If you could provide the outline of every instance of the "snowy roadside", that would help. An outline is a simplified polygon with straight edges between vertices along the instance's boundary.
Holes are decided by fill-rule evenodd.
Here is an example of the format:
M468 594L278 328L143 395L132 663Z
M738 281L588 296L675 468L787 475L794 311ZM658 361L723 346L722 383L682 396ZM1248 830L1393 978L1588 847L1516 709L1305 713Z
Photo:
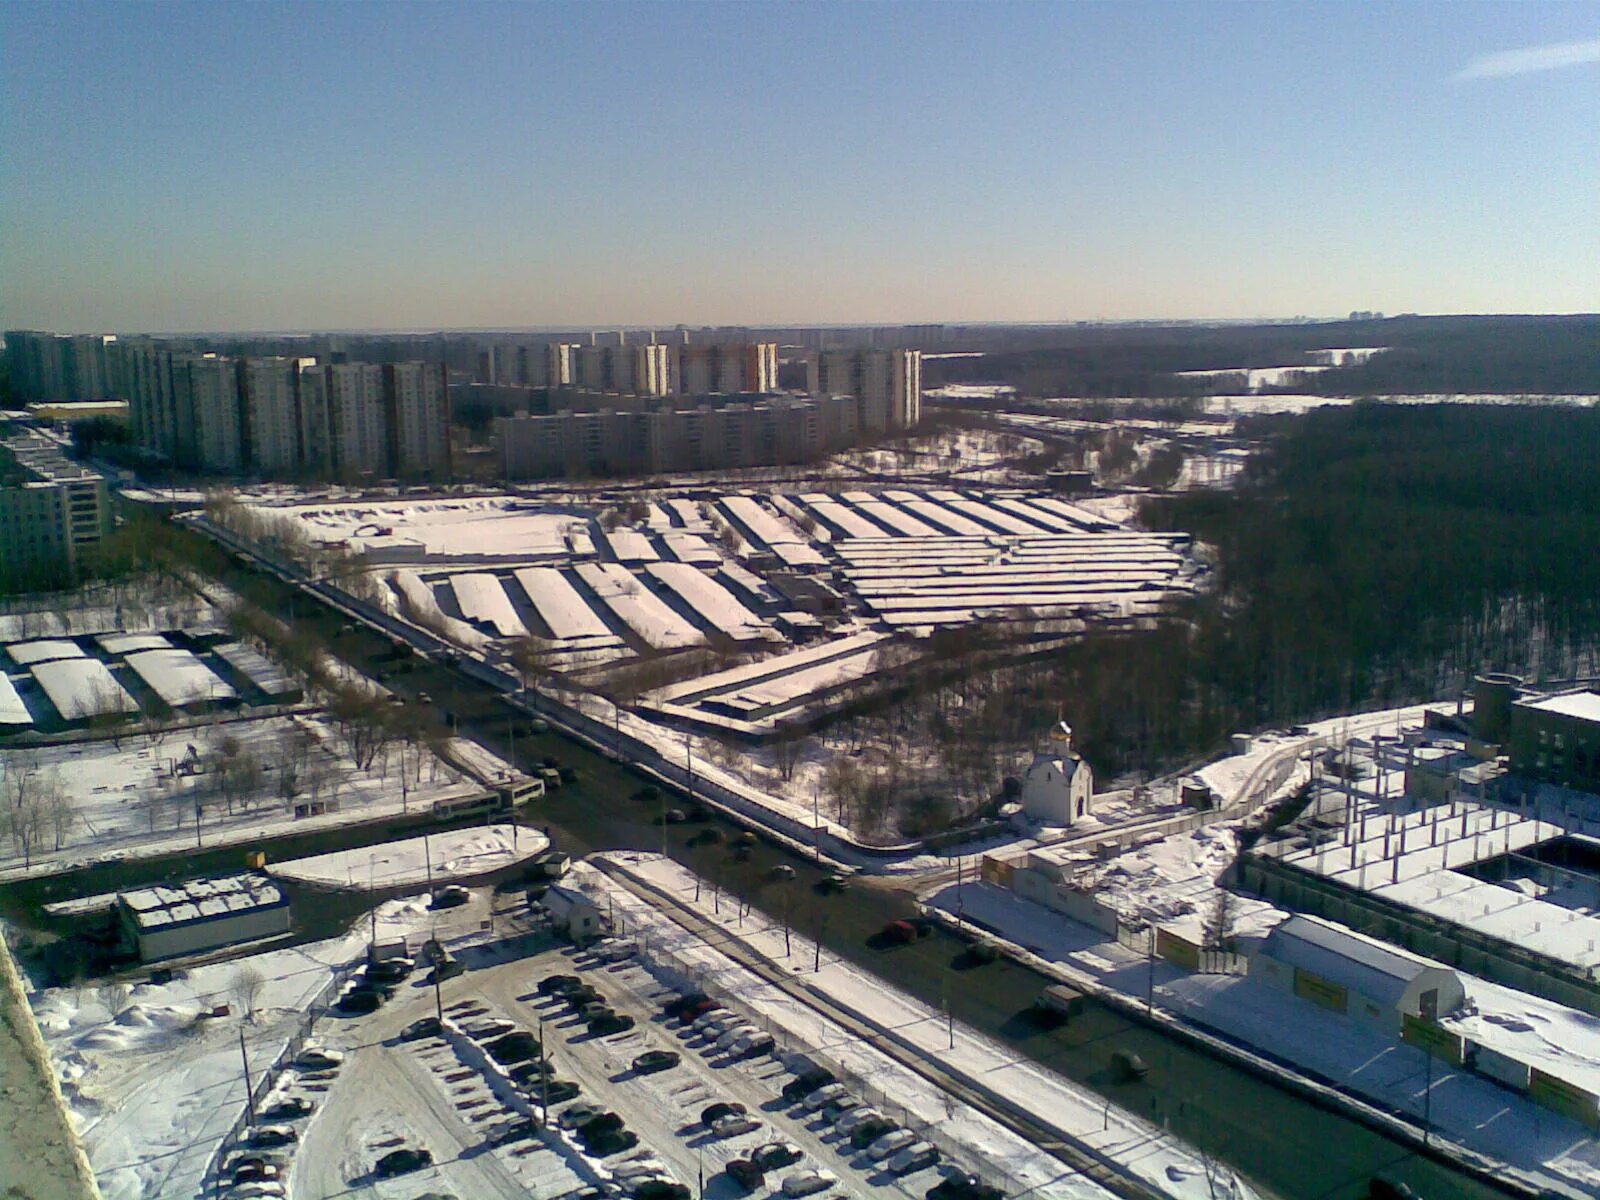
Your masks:
M823 952L818 961L814 944L791 931L787 956L784 931L753 911L741 922L733 905L718 907L709 889L698 888L693 874L650 853L614 852L596 858L669 896L727 932L728 937L779 966L791 966L804 986L883 1031L885 1035L956 1076L1013 1101L1095 1157L1117 1162L1126 1172L1164 1194L1197 1200L1229 1195L1247 1197L1254 1194L1240 1179L1218 1177L1219 1167L1179 1141L1030 1062L1021 1062L1005 1047L957 1023L850 964ZM904 1093L899 1102L980 1158L1000 1162L1001 1147L1012 1143L1009 1171L1035 1186L1034 1173L1061 1174L1062 1164L976 1112L964 1109L961 1120L946 1114L947 1099L929 1082L873 1052L877 1062L863 1062L856 1073L882 1087ZM752 982L748 973L708 946L697 951L738 985L722 988L805 1044L827 1047L829 1054L858 1052L843 1031L780 989ZM679 948L693 939L665 914L581 864L575 878L624 913L630 929L649 928L648 943Z

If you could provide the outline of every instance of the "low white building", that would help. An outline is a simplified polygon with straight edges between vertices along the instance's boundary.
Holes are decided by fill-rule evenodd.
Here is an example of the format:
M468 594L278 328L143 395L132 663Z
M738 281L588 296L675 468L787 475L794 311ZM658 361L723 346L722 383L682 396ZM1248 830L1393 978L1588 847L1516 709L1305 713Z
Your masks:
M160 885L118 894L117 909L124 930L144 963L285 934L290 931L290 904L282 890L264 875L243 874L229 877L191 880L175 887Z
M1408 1015L1431 1023L1462 1008L1467 998L1460 976L1450 968L1316 917L1298 914L1274 928L1251 956L1250 975L1357 1021L1393 1033L1401 1029Z
M592 900L581 892L559 885L551 885L546 891L541 901L551 916L553 925L573 942L583 942L598 936L601 931L600 915Z
M1049 748L1036 754L1022 780L1021 801L1024 813L1031 819L1053 824L1070 825L1091 812L1093 801L1093 768L1072 748L1072 730L1067 724L1061 723L1051 732Z

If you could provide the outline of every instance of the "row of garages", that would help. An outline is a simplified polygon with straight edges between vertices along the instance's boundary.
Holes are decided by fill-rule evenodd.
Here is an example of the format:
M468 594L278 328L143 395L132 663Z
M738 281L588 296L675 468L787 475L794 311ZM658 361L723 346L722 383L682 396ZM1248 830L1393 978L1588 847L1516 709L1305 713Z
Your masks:
M265 657L239 642L224 642L190 647L173 643L184 635L119 633L80 638L49 638L9 643L0 649L0 729L15 732L30 728L72 727L98 720L137 716L143 711L193 713L233 707L246 702L279 704L297 702L303 694L299 683Z

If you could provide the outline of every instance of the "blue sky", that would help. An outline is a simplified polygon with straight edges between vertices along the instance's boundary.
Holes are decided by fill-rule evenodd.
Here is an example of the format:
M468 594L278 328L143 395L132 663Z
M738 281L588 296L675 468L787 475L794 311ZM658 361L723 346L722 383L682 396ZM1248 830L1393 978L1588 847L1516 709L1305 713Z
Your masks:
M1592 311L1600 308L1600 4L1338 4L219 4L12 4L0 7L0 322L11 327L132 330L998 320L1326 315L1350 311Z

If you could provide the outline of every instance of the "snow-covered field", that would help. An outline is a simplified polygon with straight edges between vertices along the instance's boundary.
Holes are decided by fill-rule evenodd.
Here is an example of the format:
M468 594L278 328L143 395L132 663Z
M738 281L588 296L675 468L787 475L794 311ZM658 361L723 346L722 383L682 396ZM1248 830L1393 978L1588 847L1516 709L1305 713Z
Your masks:
M434 758L420 763L411 754L407 786L401 787L401 752L381 755L370 771L357 770L343 741L324 717L301 714L206 725L169 732L127 734L118 738L7 751L0 759L0 775L25 774L44 803L45 822L29 868L13 838L0 842L0 877L57 870L102 859L161 854L197 845L210 846L364 820L478 793L482 788ZM296 819L285 793L292 772L297 802L320 801L337 809L325 815ZM254 763L249 772L235 765L232 785L222 785L221 760ZM197 836L196 800L205 806Z

